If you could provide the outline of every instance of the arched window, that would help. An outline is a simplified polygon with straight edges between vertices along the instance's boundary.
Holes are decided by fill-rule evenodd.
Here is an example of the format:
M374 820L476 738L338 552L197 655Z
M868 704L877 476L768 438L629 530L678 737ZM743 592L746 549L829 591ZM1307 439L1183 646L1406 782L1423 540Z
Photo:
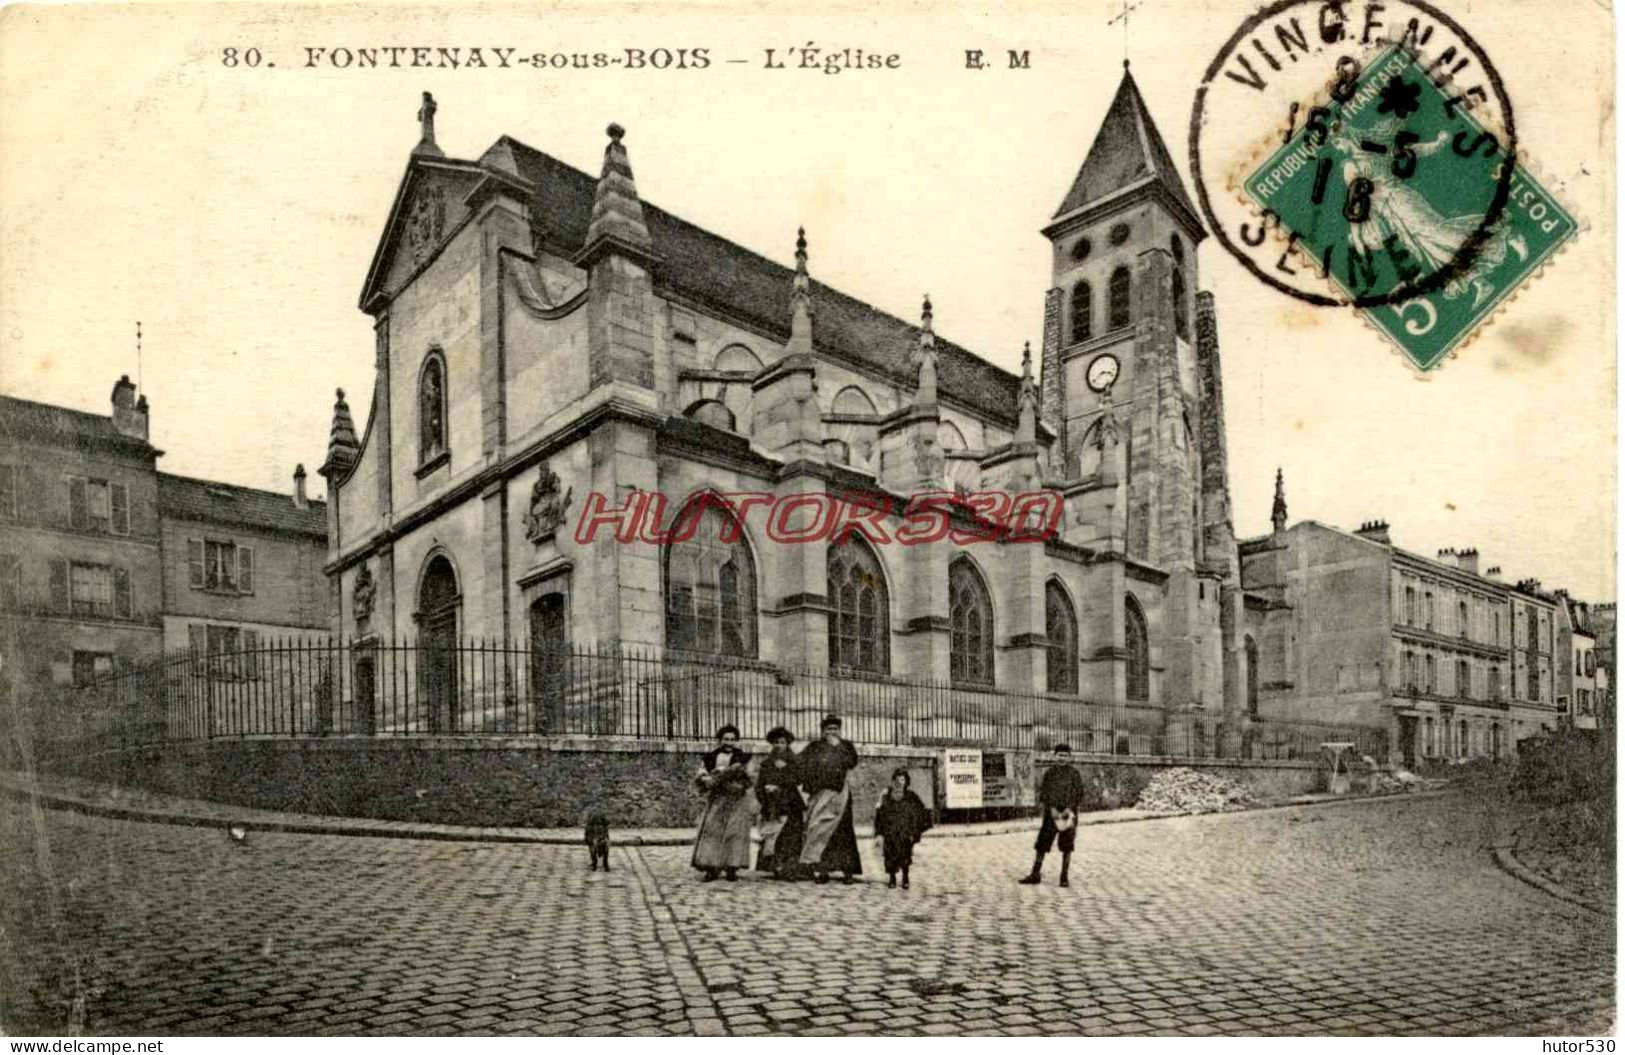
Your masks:
M956 685L991 686L994 680L994 635L993 612L990 596L980 574L969 559L961 557L953 562L949 570L951 639L950 644L950 666L951 682Z
M1073 605L1060 583L1052 579L1045 586L1045 626L1047 649L1046 675L1048 691L1054 693L1077 694L1079 686L1078 649L1078 625Z
M731 344L719 351L712 367L717 371L757 373L762 369L762 363L755 353L743 345Z
M1259 652L1256 642L1251 636L1246 636L1244 642L1245 659L1247 664L1246 681L1246 694L1247 710L1250 715L1257 716L1259 703L1258 694L1258 674Z
M732 411L720 401L707 399L695 402L684 412L684 416L700 421L713 427L727 431L737 431L735 417Z
M446 382L444 361L439 352L431 352L420 373L418 406L419 410L420 443L419 458L420 464L426 464L446 451Z
M832 403L831 410L833 414L847 416L877 416L877 410L873 401L863 389L854 385L849 385L837 393Z
M1131 701L1148 701L1150 666L1149 639L1145 619L1138 603L1132 596L1125 596L1125 650L1127 654L1127 698Z
M829 546L827 553L827 592L831 610L829 616L829 663L834 668L883 674L889 673L889 596L883 572L873 551L857 532L851 532L842 544Z
M1116 330L1129 326L1131 322L1131 277L1128 267L1119 267L1110 275L1108 291L1108 330Z
M1456 696L1464 698L1472 696L1470 664L1465 660L1458 660L1456 664Z
M1437 692L1437 670L1436 657L1430 654L1425 656L1425 691L1432 694Z
M1189 340L1189 312L1183 270L1176 267L1172 273L1171 288L1173 302L1174 324L1177 336Z
M1405 607L1404 611L1405 625L1412 626L1416 625L1417 617L1416 592L1413 587L1407 586L1404 592Z
M1070 342L1075 343L1089 339L1092 335L1092 290L1088 281L1079 281L1074 285L1070 309Z
M755 658L757 651L756 579L754 561L737 520L719 497L706 495L695 498L678 513L671 527L678 539L665 547L665 574L666 644L673 649Z

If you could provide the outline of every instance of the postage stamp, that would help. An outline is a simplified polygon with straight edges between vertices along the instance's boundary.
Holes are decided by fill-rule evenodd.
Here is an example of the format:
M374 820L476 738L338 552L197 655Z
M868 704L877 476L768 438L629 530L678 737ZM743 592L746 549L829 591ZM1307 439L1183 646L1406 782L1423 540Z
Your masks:
M1503 141L1435 82L1417 54L1393 44L1357 73L1346 64L1324 98L1304 108L1304 123L1242 182L1243 193L1285 234L1292 249L1347 298L1421 370L1433 369L1458 347L1578 232L1577 220L1532 174L1502 151Z

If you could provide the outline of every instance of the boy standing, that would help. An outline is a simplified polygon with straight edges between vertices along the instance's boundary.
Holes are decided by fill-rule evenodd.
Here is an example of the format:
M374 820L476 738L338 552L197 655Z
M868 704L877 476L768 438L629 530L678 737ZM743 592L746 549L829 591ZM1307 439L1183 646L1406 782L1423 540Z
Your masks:
M1030 875L1018 881L1024 885L1038 885L1041 881L1041 871L1046 853L1058 842L1062 857L1059 885L1064 888L1069 886L1069 872L1070 859L1075 847L1077 810L1081 806L1084 794L1084 784L1081 774L1072 767L1070 746L1063 743L1053 748L1057 763L1044 774L1038 795L1043 817L1035 846L1036 855Z

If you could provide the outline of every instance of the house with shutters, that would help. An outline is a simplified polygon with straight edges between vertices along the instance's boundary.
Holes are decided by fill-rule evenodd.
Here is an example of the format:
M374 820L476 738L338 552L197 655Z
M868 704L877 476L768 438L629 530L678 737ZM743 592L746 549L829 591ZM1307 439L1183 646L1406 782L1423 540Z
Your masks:
M162 534L164 610L162 616L164 650L189 648L207 654L252 653L269 639L306 634L324 629L327 621L325 586L326 528L325 503L306 498L303 468L296 470L294 496L159 472L158 501Z
M164 473L156 468L162 453L149 441L149 405L127 376L115 383L108 416L0 395L0 669L23 682L77 684L159 659L163 652L192 646L215 654L255 648L265 635L297 634L325 627L326 512L324 502L306 500L303 468L296 470L291 496Z

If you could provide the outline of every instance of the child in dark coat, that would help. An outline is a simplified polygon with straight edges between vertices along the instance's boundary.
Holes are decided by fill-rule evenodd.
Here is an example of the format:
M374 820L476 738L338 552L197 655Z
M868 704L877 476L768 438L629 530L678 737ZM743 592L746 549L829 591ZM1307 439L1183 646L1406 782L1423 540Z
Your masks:
M902 888L908 890L910 883L909 874L914 846L931 826L930 815L920 798L910 788L910 777L907 769L899 768L893 773L891 786L878 803L875 818L875 832L883 841L884 866L889 877L888 888L895 888L898 884L898 871L902 876Z

